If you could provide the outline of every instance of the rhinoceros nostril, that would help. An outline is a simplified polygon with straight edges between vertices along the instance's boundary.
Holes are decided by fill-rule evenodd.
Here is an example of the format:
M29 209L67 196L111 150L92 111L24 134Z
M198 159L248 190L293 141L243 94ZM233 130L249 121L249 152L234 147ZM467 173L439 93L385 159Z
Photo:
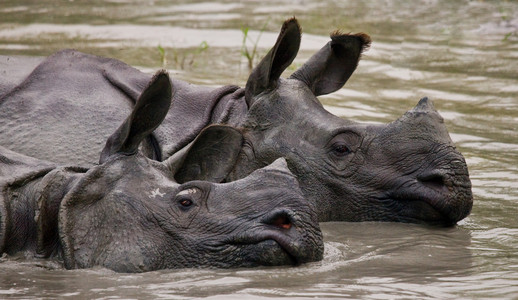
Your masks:
M289 229L292 227L292 223L291 218L287 212L282 211L277 213L276 213L265 220L264 223L270 225L283 229Z
M446 175L443 172L439 171L433 171L431 172L422 174L417 177L418 180L422 183L428 186L436 188L441 188L445 186L445 179Z

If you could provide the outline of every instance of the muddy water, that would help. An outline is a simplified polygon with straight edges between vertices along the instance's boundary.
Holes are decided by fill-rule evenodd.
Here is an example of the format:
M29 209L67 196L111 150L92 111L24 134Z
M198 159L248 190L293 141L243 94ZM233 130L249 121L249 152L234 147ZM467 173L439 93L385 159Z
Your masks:
M338 27L346 32L368 32L374 40L372 47L364 56L356 73L342 90L321 99L327 109L342 117L364 122L390 122L418 103L420 97L429 96L445 119L453 139L467 160L472 180L475 202L472 214L453 228L429 228L415 225L382 223L322 223L326 248L324 261L295 267L221 270L170 270L133 275L119 274L103 269L66 271L58 262L25 260L22 256L0 258L0 298L73 298L176 299L195 298L226 299L295 297L388 299L395 298L441 299L450 298L518 298L518 2L512 1L278 1L219 1L215 2L114 0L110 1L26 1L2 0L0 4L0 55L44 56L63 48L75 48L85 52L117 58L150 72L165 66L176 77L206 85L245 84L248 61L241 54L243 35L240 28L248 27L252 42L258 38L258 53L262 56L273 43L282 20L294 15L298 17L305 33L300 54L289 71L293 70L326 42L328 33Z

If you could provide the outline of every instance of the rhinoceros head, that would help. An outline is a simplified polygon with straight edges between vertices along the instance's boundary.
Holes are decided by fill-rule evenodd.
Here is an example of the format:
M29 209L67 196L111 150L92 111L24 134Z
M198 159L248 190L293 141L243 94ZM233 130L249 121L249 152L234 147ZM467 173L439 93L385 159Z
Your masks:
M326 111L316 97L335 91L343 86L356 68L362 52L370 43L370 38L364 34L345 35L337 32L332 34L331 41L327 44L286 80L279 77L296 56L300 41L300 29L295 19L285 22L275 45L253 71L247 83L245 93L249 111L243 126L245 141L240 161L232 173L231 178L237 178L265 165L278 157L285 157L292 172L297 176L306 197L318 206L319 220L372 221L397 221L449 225L454 224L468 215L472 206L471 186L465 161L462 155L456 151L442 119L427 99L421 100L417 107L393 123L385 125L362 124L342 119Z
M234 128L216 125L206 129L183 151L165 162L154 161L140 154L138 150L139 144L163 121L171 100L171 87L167 73L159 73L139 99L131 115L109 139L101 155L100 165L89 170L68 192L61 203L59 215L60 238L67 268L81 268L99 265L121 272L136 272L168 268L191 267L232 267L266 265L295 264L322 259L323 249L322 237L318 224L315 208L304 199L294 176L290 172L284 159L280 159L240 180L231 183L217 184L204 179L224 178L237 157L242 141L242 134Z

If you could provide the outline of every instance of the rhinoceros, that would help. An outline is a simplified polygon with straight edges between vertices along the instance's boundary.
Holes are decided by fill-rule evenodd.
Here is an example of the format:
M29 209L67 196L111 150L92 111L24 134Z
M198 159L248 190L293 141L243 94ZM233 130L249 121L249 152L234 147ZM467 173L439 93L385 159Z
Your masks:
M473 200L468 170L464 157L456 150L442 118L427 98L421 99L417 106L392 123L382 125L355 122L337 117L324 109L317 96L334 92L343 86L357 67L362 52L370 46L370 37L365 34L343 34L337 31L331 34L331 40L288 78L281 78L281 74L292 62L298 51L301 38L301 29L296 19L289 19L284 23L274 46L252 72L244 88L232 85L215 88L196 85L173 79L172 84L175 90L174 103L164 121L149 138L143 150L148 157L161 161L166 159L193 140L203 128L211 124L226 124L242 130L244 138L239 157L225 181L229 182L241 178L281 157L286 157L289 168L297 177L306 198L317 206L319 221L388 221L451 225L466 217L471 211ZM85 146L104 140L133 105L151 76L114 59L99 57L65 49L47 58L20 84L4 94L0 101L0 144L25 154L66 163L75 162L94 165L98 155ZM177 180L189 180L189 175Z
M231 161L237 159L242 141L242 134L231 126L215 125L206 128L191 144L163 163L144 156L138 149L139 145L161 122L167 113L171 98L170 79L166 73L159 72L136 103L133 111L123 124L110 136L102 152L100 164L89 168L77 166L59 166L54 163L26 156L0 147L0 253L14 254L21 251L41 257L61 256L67 269L101 266L120 272L140 272L168 268L199 267L251 267L261 265L289 265L321 260L323 255L323 242L315 208L304 199L295 177L289 170L285 160L281 158L241 179L228 183L213 183L230 170ZM192 168L203 177L214 178L210 181L194 180L180 184L173 178L177 172L189 173ZM229 145L220 149L213 145Z

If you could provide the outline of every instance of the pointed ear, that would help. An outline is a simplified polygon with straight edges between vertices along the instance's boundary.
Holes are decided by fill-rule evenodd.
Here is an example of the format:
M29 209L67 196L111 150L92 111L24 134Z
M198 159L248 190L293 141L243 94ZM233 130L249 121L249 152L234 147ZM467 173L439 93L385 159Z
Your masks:
M201 180L213 182L222 182L234 167L242 147L243 139L241 132L234 128L229 126L219 125L213 125L204 129L197 137L194 141L168 159L165 163L173 173L178 183L183 183L195 180Z
M292 79L296 79L305 83L313 92L317 96L327 94L335 91L341 88L353 73L356 68L362 52L370 46L371 40L367 34L362 33L351 35L335 32L331 34L331 41L314 55L300 68L289 77Z
M136 103L131 114L115 132L109 137L100 157L100 164L104 163L109 157L115 154L123 154L130 155L136 153L141 142L159 126L166 116L171 105L172 93L171 83L167 72L162 70L156 73L147 87L142 93Z
M252 72L247 82L245 92L245 98L249 107L253 104L253 97L265 91L275 88L282 73L292 62L298 53L301 37L301 29L296 19L292 18L284 22L277 40L274 46L255 68Z

